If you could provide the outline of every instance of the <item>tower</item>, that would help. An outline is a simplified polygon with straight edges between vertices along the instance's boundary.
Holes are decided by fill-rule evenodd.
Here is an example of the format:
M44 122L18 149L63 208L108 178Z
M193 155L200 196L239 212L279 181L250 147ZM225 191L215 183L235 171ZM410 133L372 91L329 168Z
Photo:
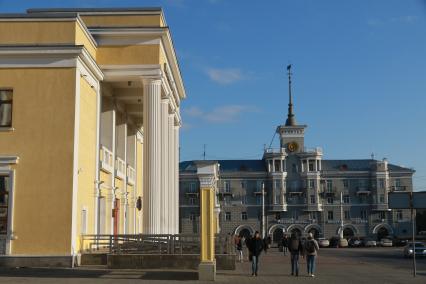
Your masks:
M276 132L280 135L280 147L285 148L288 154L294 153L303 152L304 146L304 135L305 129L308 125L298 125L296 122L295 116L293 112L293 99L291 89L291 65L287 65L287 70L289 86L289 97L288 112L287 119L284 125L277 126Z

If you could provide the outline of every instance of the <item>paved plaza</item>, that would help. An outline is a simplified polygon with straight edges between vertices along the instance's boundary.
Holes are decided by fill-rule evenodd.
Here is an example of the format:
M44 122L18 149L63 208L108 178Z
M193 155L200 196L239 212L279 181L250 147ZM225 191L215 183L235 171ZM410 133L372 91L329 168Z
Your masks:
M273 249L266 255L262 254L259 276L255 278L250 276L250 262L238 263L236 271L219 271L216 283L318 283L426 283L426 259L419 259L417 264L418 268L418 277L412 278L412 260L402 258L402 248L364 248L362 249L321 249L315 279L307 277L305 260L301 258L301 274L298 278L290 276L290 264L289 257L284 255ZM84 267L76 269L34 269L26 268L12 269L0 268L0 283L129 283L197 283L197 271L127 270L109 270L102 267Z

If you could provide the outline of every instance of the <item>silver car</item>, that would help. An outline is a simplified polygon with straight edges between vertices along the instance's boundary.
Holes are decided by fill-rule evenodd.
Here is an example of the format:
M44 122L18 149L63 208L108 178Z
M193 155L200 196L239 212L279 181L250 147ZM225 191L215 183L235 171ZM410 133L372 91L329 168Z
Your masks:
M318 241L319 247L323 248L325 247L329 247L330 243L328 239L323 238L319 238Z
M384 247L392 247L393 245L393 241L389 239L385 238L384 238L380 240L378 244L379 246Z
M421 257L426 256L426 247L424 243L420 242L415 242L415 253L416 257ZM404 257L413 257L414 250L413 247L413 242L409 242L404 248L403 251Z

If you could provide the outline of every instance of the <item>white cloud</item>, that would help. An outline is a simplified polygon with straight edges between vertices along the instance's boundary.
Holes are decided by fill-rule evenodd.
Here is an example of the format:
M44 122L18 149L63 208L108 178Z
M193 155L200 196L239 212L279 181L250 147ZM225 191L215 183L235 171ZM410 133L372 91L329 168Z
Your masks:
M220 84L224 85L231 84L233 83L244 79L244 75L243 75L241 70L237 68L226 68L222 69L216 68L209 68L205 70L207 74L211 80Z
M226 105L218 107L208 111L204 111L197 107L191 107L183 111L185 115L202 120L206 122L213 123L225 123L234 122L238 120L243 113L257 112L259 111L256 107L243 105Z
M366 22L370 26L376 27L381 26L385 26L386 24L393 23L411 24L417 21L419 17L411 15L407 15L405 16L401 16L385 19L378 19L376 18L370 19Z

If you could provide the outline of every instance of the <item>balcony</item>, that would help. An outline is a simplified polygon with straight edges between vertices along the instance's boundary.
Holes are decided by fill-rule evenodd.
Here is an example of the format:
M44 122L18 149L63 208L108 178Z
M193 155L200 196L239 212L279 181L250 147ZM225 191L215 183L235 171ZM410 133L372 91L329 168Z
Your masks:
M287 211L287 205L285 204L274 204L273 206L272 204L269 211L272 212L283 212Z
M354 219L350 219L350 223L353 224L367 224L368 222L368 220L359 218L352 218Z
M119 178L124 179L126 174L126 168L125 163L122 159L118 158L116 160L116 176Z
M285 148L267 148L264 153L267 154L286 154Z
M406 186L392 186L391 189L391 191L406 191L408 187Z
M314 212L323 211L323 207L322 204L318 203L314 204L308 204L306 209L303 211L310 212Z
M373 206L373 210L378 211L387 211L389 210L388 205L389 204L382 203L380 204L374 204Z
M106 147L102 146L100 155L101 165L101 169L110 173L114 172L113 171L113 161L114 161L113 157L113 153L109 150Z
M355 189L357 189L356 193L358 194L356 195L370 195L371 193L371 192L370 188L366 187L358 187Z
M305 193L303 192L307 191L303 188L299 188L295 189L291 189L287 190L287 194L291 195L289 196L294 195L301 195Z
M133 185L135 184L136 176L136 172L134 168L128 165L127 170L127 180L128 184Z

